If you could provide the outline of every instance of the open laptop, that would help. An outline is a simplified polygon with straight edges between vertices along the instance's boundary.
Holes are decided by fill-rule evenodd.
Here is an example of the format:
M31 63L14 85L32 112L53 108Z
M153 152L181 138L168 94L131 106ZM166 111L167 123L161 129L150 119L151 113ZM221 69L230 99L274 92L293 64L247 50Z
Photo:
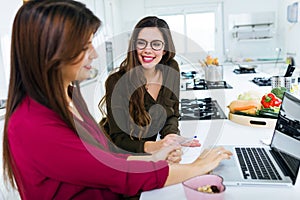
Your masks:
M297 97L289 93L285 93L279 113L271 143L269 146L223 146L234 154L230 160L225 160L212 172L223 177L225 186L226 185L294 185L298 174L300 161L300 99ZM259 164L263 164L263 169L259 169Z

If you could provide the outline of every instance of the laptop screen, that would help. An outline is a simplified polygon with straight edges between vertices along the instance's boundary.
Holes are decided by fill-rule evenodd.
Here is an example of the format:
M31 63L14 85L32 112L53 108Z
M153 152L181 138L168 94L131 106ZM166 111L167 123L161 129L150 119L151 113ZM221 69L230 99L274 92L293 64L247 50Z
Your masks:
M274 133L272 140L271 147L281 159L278 161L286 167L283 167L288 169L288 173L290 174L292 179L296 179L299 170L300 158L300 101L299 97L297 97L289 93L285 93L281 106Z

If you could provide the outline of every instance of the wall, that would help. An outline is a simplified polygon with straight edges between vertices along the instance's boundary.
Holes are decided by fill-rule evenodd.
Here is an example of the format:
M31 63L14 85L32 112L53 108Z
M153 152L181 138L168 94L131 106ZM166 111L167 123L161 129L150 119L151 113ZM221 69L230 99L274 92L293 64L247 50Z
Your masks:
M11 29L15 13L16 13L18 8L22 5L22 1L20 0L12 0L8 2L7 1L5 6L0 6L0 16L1 20L0 33L0 82L0 99L5 98L6 98L7 94L7 89L9 78L9 62L10 48L9 50L10 44L10 39Z
M115 31L118 33L127 31L130 32L137 21L144 16L152 14L153 9L167 8L172 9L177 8L181 8L182 6L195 7L199 5L215 2L223 2L224 8L223 12L224 12L223 24L224 28L224 34L217 38L219 41L224 39L224 46L218 47L218 51L222 53L223 58L220 59L225 60L225 49L230 52L232 57L245 57L249 56L254 57L272 57L276 56L275 48L282 45L281 38L277 36L280 35L276 30L276 37L274 40L259 42L237 43L232 40L230 29L228 25L228 21L229 15L234 14L249 13L254 14L258 12L274 12L276 19L275 23L277 24L277 15L279 7L279 1L273 0L267 0L263 1L259 0L246 0L250 3L245 3L245 1L235 0L214 0L210 1L206 0L188 0L184 1L178 0L169 1L151 0L116 0L120 3L119 13L121 13L121 21L115 21L114 23L119 25ZM121 44L126 46L126 43ZM124 49L126 48L122 47L120 48ZM130 11L134 10L134 12Z
M280 6L281 8L278 14L279 14L279 27L281 31L282 29L281 36L283 39L284 37L284 44L286 52L288 55L290 53L295 58L296 68L294 75L300 76L300 38L299 40L300 32L300 22L298 19L298 23L289 23L287 20L287 6L295 2L299 2L299 7L300 5L300 1L290 0L280 0ZM298 15L300 15L299 9L298 11Z
M207 6L217 2L223 2L220 0L210 0L212 1L204 0L191 0L181 1L177 0L173 1L145 0L125 0L127 1L118 0L120 3L121 22L114 22L119 24L119 32L123 32L123 43L118 43L118 48L122 49L123 52L120 52L119 55L124 55L124 51L126 52L130 35L136 23L142 18L146 16L152 15L156 15L160 14L165 11L165 10L169 10L173 12L178 10L182 11L182 5L188 6L187 10L195 9L199 10L204 2ZM201 54L197 53L196 55L191 53L188 55L179 55L184 57L188 57L190 62L198 62L199 56L197 56ZM176 34L178 38L183 39L183 38L180 34ZM220 30L220 38L222 35L222 30ZM202 2L201 6L199 6L199 2ZM133 10L135 12L129 12ZM222 46L220 49L222 52ZM160 11L163 9L164 11ZM213 8L216 9L216 7Z

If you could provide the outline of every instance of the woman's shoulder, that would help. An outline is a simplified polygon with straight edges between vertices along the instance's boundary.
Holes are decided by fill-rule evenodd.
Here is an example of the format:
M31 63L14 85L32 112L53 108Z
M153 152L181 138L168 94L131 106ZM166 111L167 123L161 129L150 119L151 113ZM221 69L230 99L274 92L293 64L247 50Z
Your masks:
M175 59L171 59L168 63L168 67L169 66L173 69L174 69L179 72L179 67L178 63Z

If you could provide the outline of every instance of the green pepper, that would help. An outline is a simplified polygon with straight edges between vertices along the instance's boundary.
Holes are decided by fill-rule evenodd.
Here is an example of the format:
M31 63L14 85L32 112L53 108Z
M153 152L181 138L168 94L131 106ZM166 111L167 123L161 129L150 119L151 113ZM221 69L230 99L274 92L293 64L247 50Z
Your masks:
M261 104L262 104L264 108L277 107L279 107L280 106L282 101L280 100L282 99L277 98L273 93L269 93L265 95L264 95L261 100Z
M277 88L273 88L271 91L271 93L275 94L275 96L281 99L283 98L284 92L285 92L288 90L284 87L275 87Z

